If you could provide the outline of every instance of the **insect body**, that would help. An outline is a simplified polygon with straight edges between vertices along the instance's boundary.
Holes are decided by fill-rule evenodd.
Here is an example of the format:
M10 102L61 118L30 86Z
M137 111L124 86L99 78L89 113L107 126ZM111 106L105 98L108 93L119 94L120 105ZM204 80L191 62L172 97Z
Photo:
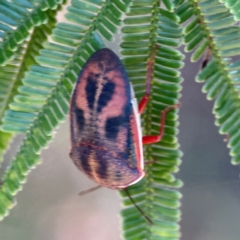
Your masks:
M123 65L115 53L108 49L102 49L93 54L86 63L81 72L72 96L70 112L71 132L71 150L70 155L76 166L100 186L90 189L91 191L103 186L114 189L124 189L132 202L150 224L154 224L151 220L135 203L128 191L127 187L139 181L144 177L143 144L148 144L160 141L164 133L164 126L166 113L170 110L178 107L178 104L166 108L161 114L161 122L159 135L141 136L140 115L144 110L149 99L154 55L155 55L156 47L154 53L151 57L148 65L146 94L140 102L138 106L130 83ZM90 192L88 191L82 193Z
M70 155L76 166L98 184L109 188L118 189L123 189L139 181L144 176L143 163L142 138L140 124L140 119L136 100L134 95L124 67L115 53L108 49L101 49L91 56L83 68L81 72L72 97L70 114L71 128L71 150Z
M101 49L93 54L86 63L81 72L72 96L70 113L71 129L71 150L70 155L76 166L98 184L109 188L118 189L124 189L128 186L137 182L144 177L143 149L142 145L158 142L163 137L165 120L166 113L171 109L178 108L178 104L169 107L161 112L161 122L159 135L147 136L141 137L140 116L147 104L150 94L150 88L154 53L151 58L148 65L147 86L145 95L140 102L138 107L132 88L123 65L117 55L108 49Z

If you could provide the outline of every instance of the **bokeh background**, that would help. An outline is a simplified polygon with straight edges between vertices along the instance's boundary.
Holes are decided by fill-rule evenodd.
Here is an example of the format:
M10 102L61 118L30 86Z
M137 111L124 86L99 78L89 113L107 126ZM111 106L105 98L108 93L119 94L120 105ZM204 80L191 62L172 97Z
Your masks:
M68 156L69 150L69 123L67 118L59 127L54 138L48 149L44 150L42 154L42 163L28 175L28 180L23 189L17 196L17 206L12 209L9 216L0 223L0 240L120 240L119 213L121 206L117 191L103 188L82 197L77 196L79 192L96 185L76 169ZM199 63L195 64L189 62L189 55L185 60L186 64L182 71L182 75L184 79L181 102L180 117L180 130L179 139L184 155L182 159L181 171L176 176L185 182L181 191L183 195L182 204L182 221L180 222L182 231L182 240L240 240L240 190L239 167L231 165L226 145L223 140L224 136L218 135L218 130L214 123L214 118L212 114L212 102L207 101L201 90L201 84L195 82L194 78L199 68ZM7 153L5 162L2 167L2 172L15 152L21 138L21 135L12 144L11 150ZM117 45L111 44L110 47L117 52Z

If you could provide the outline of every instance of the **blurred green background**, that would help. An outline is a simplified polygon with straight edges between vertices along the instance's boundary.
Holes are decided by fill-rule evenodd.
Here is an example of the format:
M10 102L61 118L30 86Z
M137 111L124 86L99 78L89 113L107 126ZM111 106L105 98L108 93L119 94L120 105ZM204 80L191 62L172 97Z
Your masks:
M0 223L0 240L120 240L119 213L121 207L117 191L103 188L82 197L77 196L79 192L96 185L76 169L68 156L69 150L69 127L68 120L58 128L53 142L42 154L43 163L29 174L28 180L23 189L17 196L17 206L11 210L10 215ZM182 204L182 219L181 223L183 240L238 240L240 235L240 191L239 166L231 166L227 146L223 141L224 137L219 135L217 128L214 124L214 118L212 114L212 102L208 102L201 90L201 84L195 83L194 78L199 68L199 64L191 64L187 58L186 64L182 72L184 78L180 114L180 132L179 137L181 149L184 153L181 171L176 175L186 183L181 190L183 195ZM6 156L6 160L11 159L21 137L12 143L12 149ZM113 44L111 49L116 50ZM3 168L7 166L5 161Z

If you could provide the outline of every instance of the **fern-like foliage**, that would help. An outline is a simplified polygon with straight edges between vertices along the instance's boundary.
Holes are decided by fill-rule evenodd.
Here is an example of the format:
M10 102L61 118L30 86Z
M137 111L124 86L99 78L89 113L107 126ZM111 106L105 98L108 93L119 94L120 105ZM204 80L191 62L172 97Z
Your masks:
M17 153L3 177L0 189L0 219L4 218L15 203L15 195L22 187L30 170L40 162L39 154L52 138L55 129L68 113L70 95L82 67L91 54L104 46L102 39L111 41L123 22L120 49L122 59L139 100L145 94L148 62L154 52L151 97L143 117L144 135L155 135L159 133L161 111L179 102L182 79L178 70L182 68L184 56L177 49L183 41L186 51L192 51L191 60L196 62L202 57L206 58L203 67L195 78L200 82L204 82L203 90L209 99L215 99L213 111L216 117L216 123L220 128L220 133L228 136L228 144L233 164L240 163L240 109L239 95L240 61L233 58L240 54L240 29L238 22L240 15L238 0L162 0L161 4L158 0L72 0L65 15L66 21L56 23L56 15L66 1L60 0L2 0L0 4L0 81L0 160L15 133L24 133L25 137ZM151 225L144 219L126 196L124 191L121 191L124 208L121 214L123 218L122 224L124 240L146 239L177 240L180 236L179 227L180 213L179 209L181 195L176 189L183 184L173 176L178 171L181 155L177 138L178 130L178 108L167 114L165 134L161 142L145 147L145 160L153 163L146 166L146 177L140 182L128 189L137 204L155 224ZM184 29L180 26L184 23Z
M14 202L14 196L21 187L29 170L34 167L40 161L39 156L40 151L51 140L54 128L63 120L69 109L69 100L73 84L75 83L81 68L90 55L104 45L96 34L96 30L107 40L111 39L121 21L122 12L126 10L129 1L115 1L114 3L110 1L87 1L89 2L73 0L67 10L66 18L70 23L58 23L51 36L55 43L51 41L44 43L44 49L40 50L40 55L36 57L37 64L32 66L25 75L22 81L22 85L18 88L19 94L16 95L5 114L2 129L9 132L25 132L26 136L12 164L3 177L3 184L0 190L0 216L3 217L8 213L8 209L12 207ZM12 116L20 120L13 122L12 118L7 117Z
M207 66L200 71L196 78L197 82L204 82L203 90L207 95L207 99L211 100L215 99L213 112L216 118L215 124L220 127L219 132L227 135L228 140L228 145L233 164L240 164L240 154L239 150L240 144L239 140L240 138L240 112L239 83L240 61L232 58L240 54L240 28L233 15L230 6L236 6L228 1L224 1L225 5L221 4L217 1L210 1L200 1L196 3L195 1L186 1L178 10L178 14L183 22L191 18L191 22L184 28L184 41L186 45L185 50L189 51L193 49L192 60L195 61L200 58L206 49L210 52L212 56Z
M233 1L225 0L221 0L220 2L225 4L226 7L229 8L231 15L232 13L234 18L237 22L238 21L240 20L240 13L239 8L240 10L240 4L238 0L231 0Z
M52 10L48 9L45 13L49 20L47 23L37 27L33 30L28 40L24 41L18 48L18 49L14 54L13 59L5 66L0 66L0 84L1 88L0 97L0 122L8 122L8 125L7 125L1 129L4 131L0 131L0 138L2 138L0 149L0 163L2 160L2 155L6 150L11 139L15 134L11 134L16 130L14 127L16 122L20 123L29 120L19 117L18 112L8 111L8 113L4 115L5 112L12 103L14 98L17 93L18 89L22 84L22 79L25 73L30 67L32 64L36 63L34 58L38 55L44 41L46 41L47 37L51 30L55 25L56 21L54 17L59 10ZM9 130L9 126L12 130L10 134ZM16 101L18 101L17 98L16 96Z
M12 138L12 134L10 133L0 131L0 163L2 162L3 158L3 156L10 143Z
M22 44L18 48L14 55L14 59L5 66L1 66L1 80L0 78L2 89L0 114L2 120L4 112L8 108L8 104L12 102L14 97L17 93L18 86L23 85L21 81L23 77L25 72L35 63L35 58L39 53L39 51L42 47L42 43L46 40L48 35L51 31L51 28L55 25L55 21L51 19L50 23L41 25L41 26L35 28L31 34L30 38ZM56 11L50 10L45 13L49 17L56 15ZM10 93L7 95L4 93Z
M128 74L132 82L138 99L145 95L148 61L154 51L156 51L152 81L152 87L151 98L143 118L144 135L159 135L160 113L167 107L176 104L179 100L182 79L178 70L183 66L183 55L176 48L181 44L180 40L182 35L182 31L178 23L179 19L176 14L159 7L159 1L144 1L146 2L133 1L132 5L124 21L125 25L122 29L123 37L122 35L121 52L124 57L123 62L127 68ZM142 217L122 191L122 194L125 207L122 213L123 219L124 239L178 239L180 235L179 230L178 222L180 218L180 213L178 209L180 204L179 199L181 196L180 192L172 189L182 186L181 181L177 180L172 173L177 172L181 154L176 136L178 132L178 115L176 110L167 114L167 119L165 127L165 134L162 140L158 144L154 144L145 148L145 160L155 162L146 167L146 178L138 184L130 187L130 192L135 201L154 223L153 227Z
M30 36L31 32L35 27L47 22L48 18L46 10L51 9L56 9L63 0L48 0L44 1L28 0L21 1L15 0L11 1L3 0L0 6L0 16L1 20L0 27L0 34L1 42L0 47L1 51L0 60L0 64L4 64L10 59L14 57L14 52L19 48L20 44Z
M27 98L16 96L18 91L22 86L22 79L26 71L36 62L34 58L38 55L44 41L46 41L49 34L56 23L55 17L60 8L53 10L49 9L44 13L48 20L45 24L35 27L32 31L28 39L18 46L17 51L14 53L13 58L6 66L0 66L1 72L0 86L2 91L0 96L1 100L0 111L1 122L0 141L1 139L0 148L0 163L2 160L2 156L6 150L15 132L19 131L19 127L16 128L17 125L22 125L29 122L29 113L23 111L21 112L9 110L9 105L13 109L18 109L17 105L13 102L22 102L23 106L27 102ZM8 208L14 204L11 195L5 193L8 192L15 187L20 188L21 183L25 182L25 175L29 169L26 165L25 170L18 168L18 178L16 182L6 180L6 173L3 179L4 182L1 189L2 190L0 200L3 203L0 208L0 218L7 214ZM17 167L11 166L14 170ZM12 175L15 174L13 170Z

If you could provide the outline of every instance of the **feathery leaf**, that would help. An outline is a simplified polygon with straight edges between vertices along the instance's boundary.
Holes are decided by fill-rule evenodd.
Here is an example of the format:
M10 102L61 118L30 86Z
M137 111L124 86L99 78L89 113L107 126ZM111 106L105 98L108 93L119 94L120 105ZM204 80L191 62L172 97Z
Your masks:
M179 47L182 33L178 23L178 18L175 14L163 9L159 9L158 1L149 2L143 6L139 6L139 1L134 1L127 16L124 21L125 25L122 29L123 33L121 47L121 52L124 57L122 61L125 65L130 79L133 84L137 98L141 98L145 93L148 61L157 45L156 55L154 61L154 69L152 79L151 99L144 114L143 120L144 134L149 135L159 134L160 112L169 106L176 104L180 96L179 92L181 89L180 83L182 82L178 69L183 66L183 55L177 50L172 47ZM176 136L178 132L177 127L177 111L171 111L167 116L165 128L165 134L162 140L157 144L152 145L145 148L145 159L149 161L153 160L157 161L146 167L146 177L139 183L129 187L129 191L137 204L155 224L151 227L135 208L126 196L124 191L121 192L125 207L122 212L123 222L123 233L124 239L177 239L180 237L178 224L180 213L178 209L180 204L179 199L182 194L170 188L178 188L183 184L171 174L178 171L177 165L180 164L181 153L178 149L179 145Z
M62 0L57 0L35 1L30 0L20 1L15 0L11 2L6 0L2 0L0 8L0 32L1 32L0 36L1 42L0 47L1 51L0 60L0 65L5 64L8 60L13 59L14 53L26 39L30 36L31 32L35 27L45 23L48 21L48 17L45 11L49 9L56 9L58 5L64 1Z
M196 78L197 82L205 82L202 90L206 93L209 100L215 99L213 112L216 118L215 124L220 127L219 132L228 136L229 140L228 145L233 164L240 164L240 153L237 151L238 143L235 139L240 139L240 134L239 130L240 126L238 119L240 119L240 101L238 85L240 69L239 61L235 60L232 58L240 54L240 28L238 24L234 19L228 7L232 6L229 1L225 1L225 5L221 4L215 0L209 0L207 1L199 1L198 5L192 1L184 3L177 11L181 16L183 5L190 4L193 9L195 14L192 21L184 28L186 50L191 50L195 47L195 51L192 56L192 60L194 61L198 60L207 48L211 52L211 56L208 56L209 60L207 66L200 71ZM202 33L202 38L197 40L198 35L197 32Z
M24 121L15 121L13 125L10 119L6 118L1 128L13 132L25 132L26 136L10 167L5 174L3 178L3 184L0 190L0 217L1 219L8 214L8 210L14 206L14 196L21 188L21 184L25 182L26 176L30 169L40 162L39 155L42 148L45 147L52 138L54 128L62 121L68 112L70 95L73 87L81 68L90 55L104 45L94 31L98 31L107 40L112 39L112 35L116 28L115 24L120 24L122 11L126 10L129 1L125 0L125 5L119 0L113 2L109 1L81 1L72 0L72 5L67 8L66 18L72 23L59 23L53 31L51 38L56 42L44 42L44 49L40 50L40 55L35 58L37 64L32 66L23 78L22 85L18 88L19 94L15 96L14 101L10 104L10 108L4 116L13 115ZM112 31L104 31L107 29L101 27L103 19L112 25ZM119 13L117 16L110 11L113 9ZM79 14L69 14L76 12Z

